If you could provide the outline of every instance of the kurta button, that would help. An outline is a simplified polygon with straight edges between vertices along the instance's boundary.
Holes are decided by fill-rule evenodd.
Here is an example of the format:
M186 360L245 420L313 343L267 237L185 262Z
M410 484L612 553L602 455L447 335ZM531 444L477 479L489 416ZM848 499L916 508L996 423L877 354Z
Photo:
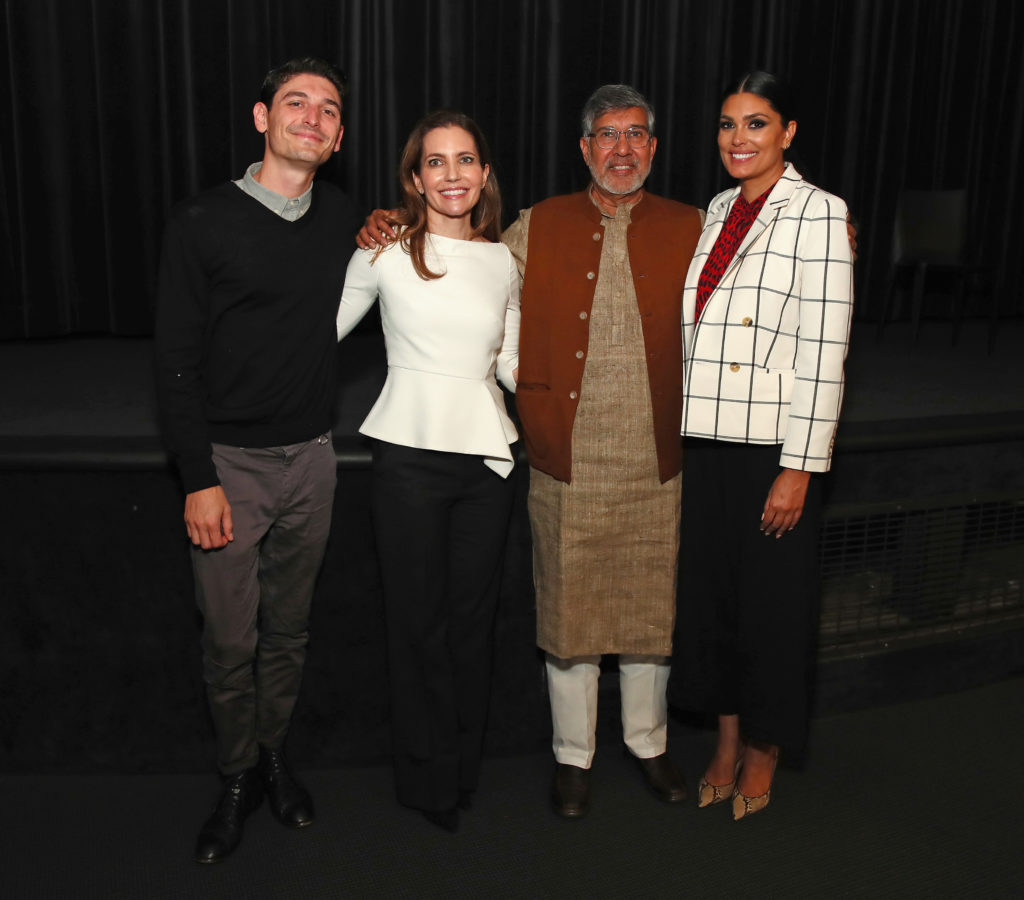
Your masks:
M733 362L735 363L731 363L729 367L732 372L739 372L741 367L740 364Z
M575 391L571 391L569 395L570 399L574 400L578 398L578 393Z
M593 234L593 240L596 241L600 241L601 239L601 235L598 231Z
M575 355L577 359L581 359L584 357L584 353L582 350L578 350Z
M596 276L594 272L590 271L589 273L588 271L587 276L586 276L588 280L593 280Z
M579 318L582 320L586 320L588 317L588 313L585 311L581 311L579 314Z
M748 327L752 326L753 322L752 318L748 317L743 317L742 324L744 327Z

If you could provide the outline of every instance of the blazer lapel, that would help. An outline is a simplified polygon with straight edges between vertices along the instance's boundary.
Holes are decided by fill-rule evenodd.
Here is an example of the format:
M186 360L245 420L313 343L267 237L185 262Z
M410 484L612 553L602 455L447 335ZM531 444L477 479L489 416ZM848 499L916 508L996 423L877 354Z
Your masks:
M748 231L722 277L720 284L726 281L748 252L788 203L797 184L803 179L791 164L787 163L783 174L770 193L756 219Z
M708 220L705 225L704 231L701 236L700 244L710 252L722 229L726 220L733 201L739 193L738 187L721 200L714 209L709 210Z

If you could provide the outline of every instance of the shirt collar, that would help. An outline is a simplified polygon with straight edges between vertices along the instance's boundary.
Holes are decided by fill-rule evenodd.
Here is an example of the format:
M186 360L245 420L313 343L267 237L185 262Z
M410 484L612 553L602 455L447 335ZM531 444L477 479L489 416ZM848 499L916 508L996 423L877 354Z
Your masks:
M775 188L775 182L759 196L755 200L748 203L740 192L737 198L734 207L738 213L745 217L754 218L759 214L772 190Z
M255 176L263 166L261 161L250 165L242 178L234 182L239 188L276 214L290 221L295 221L307 212L311 206L312 192L312 186L297 198L288 198L267 188L256 180Z
M615 219L617 214L610 214L606 212L594 195L593 181L586 190L587 195L593 205L600 213L603 218ZM627 204L622 204L628 212L632 213L632 210L642 201L644 194L642 187L639 194L636 199Z

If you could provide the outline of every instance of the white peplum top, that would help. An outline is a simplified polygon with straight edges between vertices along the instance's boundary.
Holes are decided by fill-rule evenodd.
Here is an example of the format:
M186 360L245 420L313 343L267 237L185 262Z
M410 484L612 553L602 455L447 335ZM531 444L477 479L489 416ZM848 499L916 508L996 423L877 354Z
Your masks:
M479 455L487 466L507 478L514 464L509 445L519 437L509 416L495 375L514 392L513 369L517 368L520 312L520 277L512 255L502 243L463 241L429 233L424 254L429 270L446 273L439 279L423 280L416 274L410 257L396 241L374 258L375 251L356 250L349 264L337 319L338 340L344 338L379 298L388 365L388 379L359 432L373 438L410 447Z

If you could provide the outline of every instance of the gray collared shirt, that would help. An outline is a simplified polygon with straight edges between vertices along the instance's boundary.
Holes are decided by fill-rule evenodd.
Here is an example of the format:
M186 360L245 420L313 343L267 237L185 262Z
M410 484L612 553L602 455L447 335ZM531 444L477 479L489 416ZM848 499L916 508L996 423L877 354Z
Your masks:
M243 178L234 182L239 188L278 215L289 221L295 221L307 212L311 204L312 186L297 198L289 198L270 190L258 182L255 177L262 167L262 161L249 165Z

